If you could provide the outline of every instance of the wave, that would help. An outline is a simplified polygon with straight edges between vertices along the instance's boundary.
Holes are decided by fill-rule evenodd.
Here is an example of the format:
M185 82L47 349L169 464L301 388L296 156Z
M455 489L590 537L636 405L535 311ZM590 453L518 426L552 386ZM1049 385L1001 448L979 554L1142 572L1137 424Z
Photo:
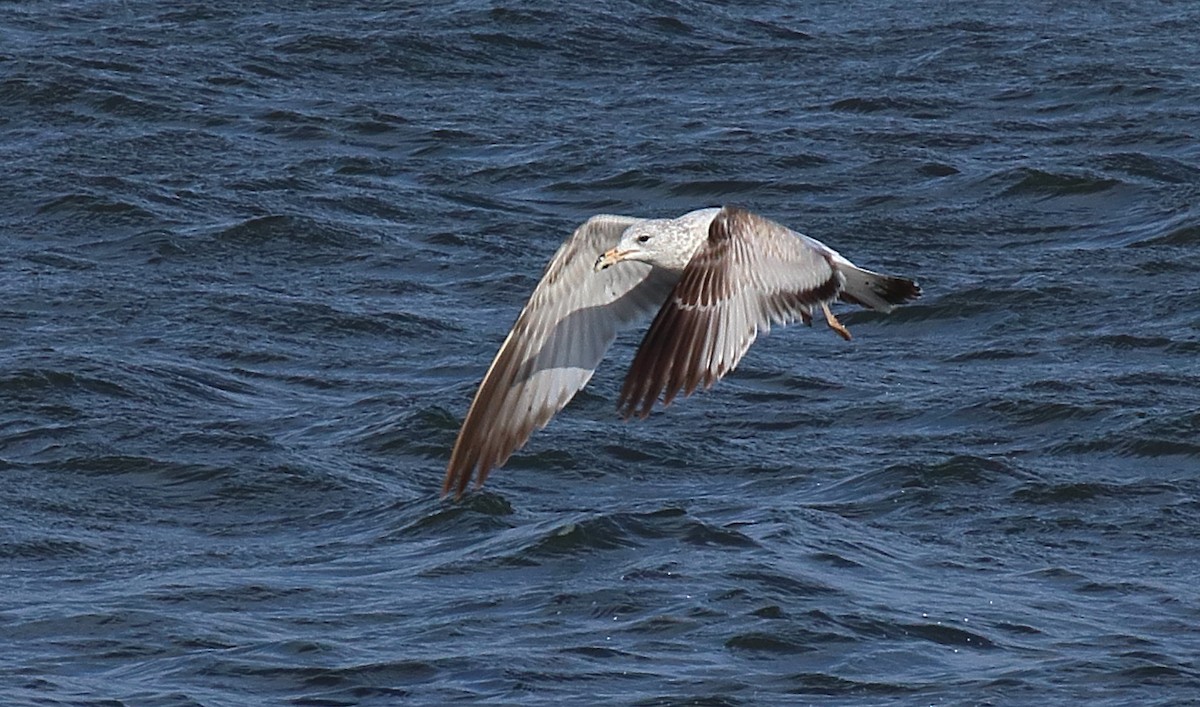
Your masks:
M1000 196L1030 196L1048 198L1087 195L1108 191L1124 184L1121 180L1100 175L1046 171L1034 168L1021 167L993 175L989 180L1008 185L1000 192Z

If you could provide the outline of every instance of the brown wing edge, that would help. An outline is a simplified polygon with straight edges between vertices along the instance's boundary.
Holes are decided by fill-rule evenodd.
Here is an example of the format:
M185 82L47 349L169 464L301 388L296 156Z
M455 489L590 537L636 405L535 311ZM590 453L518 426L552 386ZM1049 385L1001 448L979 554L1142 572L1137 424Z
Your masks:
M472 477L477 474L477 485L481 485L492 468L503 463L507 459L500 459L499 448L520 446L520 439L529 437L520 430L503 444L497 444L498 440L491 439L480 445L466 445L464 440L482 437L481 433L491 421L487 416L496 405L496 398L505 396L514 381L519 363L517 354L511 350L510 344L524 323L519 321L503 344L490 369L485 375L468 410L466 418L456 438L442 486L442 496L446 497L453 489L455 500L461 499Z

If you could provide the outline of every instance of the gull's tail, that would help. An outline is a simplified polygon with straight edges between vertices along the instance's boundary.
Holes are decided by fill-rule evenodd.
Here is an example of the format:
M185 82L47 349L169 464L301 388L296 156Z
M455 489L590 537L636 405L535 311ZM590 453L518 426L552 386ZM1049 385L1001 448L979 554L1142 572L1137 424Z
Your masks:
M913 280L901 277L888 275L859 268L846 261L836 262L837 269L843 274L845 281L839 296L842 301L883 312L889 312L897 305L903 304L919 297L921 293L919 285Z

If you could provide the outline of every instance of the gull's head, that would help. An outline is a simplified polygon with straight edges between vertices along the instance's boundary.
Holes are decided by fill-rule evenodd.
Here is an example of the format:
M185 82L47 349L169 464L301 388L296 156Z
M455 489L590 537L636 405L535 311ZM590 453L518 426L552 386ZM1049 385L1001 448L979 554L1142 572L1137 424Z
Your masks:
M655 222L645 221L633 225L626 229L617 245L599 256L594 267L597 272L605 269L623 261L633 261L652 262L658 250L661 240L661 234L654 229L646 227Z
M597 272L624 261L638 261L673 270L682 270L700 244L707 236L708 225L719 209L706 209L687 214L677 219L655 219L642 221L632 225L624 231L617 245L599 256L593 267Z

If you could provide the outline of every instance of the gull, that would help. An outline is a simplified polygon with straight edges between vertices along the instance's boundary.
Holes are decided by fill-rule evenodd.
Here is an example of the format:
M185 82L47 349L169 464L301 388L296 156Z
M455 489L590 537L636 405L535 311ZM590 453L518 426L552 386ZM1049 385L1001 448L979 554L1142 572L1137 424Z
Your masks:
M862 269L823 243L740 207L698 209L672 220L597 214L578 227L556 252L484 376L461 427L448 464L441 494L461 498L473 475L478 489L492 470L500 467L584 387L620 331L655 315L630 365L619 395L618 409L623 417L646 417L660 398L665 408L680 394L691 395L700 385L707 389L735 368L759 333L798 320L810 325L818 310L830 328L847 341L852 336L831 311L829 303L839 300L885 313L921 295L914 280Z

